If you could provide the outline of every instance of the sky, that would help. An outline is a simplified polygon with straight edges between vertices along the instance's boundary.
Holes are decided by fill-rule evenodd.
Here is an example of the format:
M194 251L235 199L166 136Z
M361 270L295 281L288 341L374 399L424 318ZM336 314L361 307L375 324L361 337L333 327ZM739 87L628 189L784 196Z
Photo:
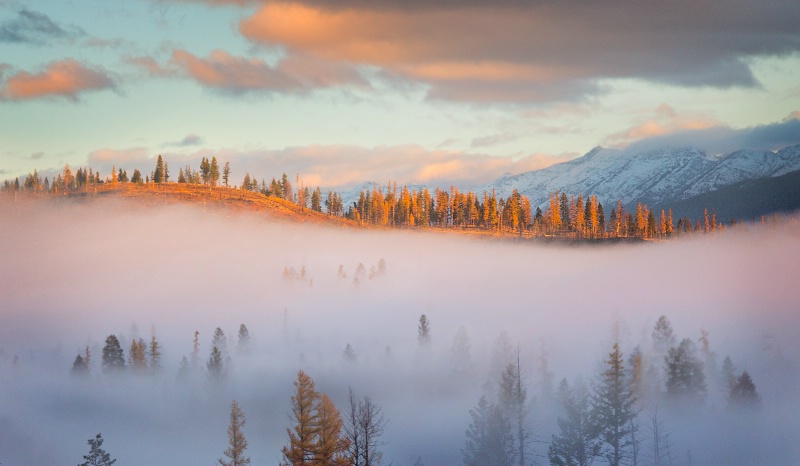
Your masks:
M702 142L726 137L738 142L743 132L779 133L800 117L800 4L792 1L710 0L630 4L621 0L587 1L436 1L200 0L132 0L120 3L91 0L0 0L0 179L23 177L35 168L46 174L67 165L92 167L107 174L112 165L150 170L158 153L173 167L198 164L205 155L231 162L233 180L240 180L246 171L258 177L299 175L308 186L349 187L369 181L446 185L455 181L465 187L575 158L597 146L626 147L634 143L671 136L674 144ZM773 149L800 141L800 135L761 140L755 149Z

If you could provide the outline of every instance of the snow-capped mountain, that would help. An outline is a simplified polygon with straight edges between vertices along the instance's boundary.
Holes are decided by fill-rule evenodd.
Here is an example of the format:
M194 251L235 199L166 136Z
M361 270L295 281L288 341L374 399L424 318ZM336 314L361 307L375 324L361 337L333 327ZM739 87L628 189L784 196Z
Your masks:
M701 150L692 148L637 151L597 148L579 158L543 169L510 176L505 176L478 188L476 192L495 190L499 196L508 197L516 187L520 193L529 197L533 206L546 207L550 194L557 190L570 194L596 195L603 203L615 203L618 198L627 206L640 202L650 205L661 205L711 191L741 181L758 178L779 176L800 169L800 145L787 147L777 152L765 151L738 151L720 156L710 155Z

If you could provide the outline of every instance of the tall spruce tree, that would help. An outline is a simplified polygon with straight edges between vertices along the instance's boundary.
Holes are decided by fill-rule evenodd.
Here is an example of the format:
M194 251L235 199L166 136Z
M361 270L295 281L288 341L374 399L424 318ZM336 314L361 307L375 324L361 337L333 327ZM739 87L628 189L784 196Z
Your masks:
M513 462L514 450L514 440L511 427L501 408L497 405L491 404L487 401L486 397L482 395L476 407L470 411L472 420L466 432L466 442L465 447L462 451L462 457L465 466L511 466Z
M632 456L632 445L631 434L635 426L633 422L637 416L635 395L631 391L629 381L625 374L623 356L618 343L614 343L613 349L605 363L606 368L600 375L594 387L594 392L592 400L592 412L600 430L600 437L604 443L604 455L607 462L612 466L619 466L626 463Z
M705 399L706 388L703 362L699 358L696 346L691 339L686 338L682 340L678 346L669 350L666 359L666 383L667 395L672 401L683 402L701 402Z
M110 454L105 451L102 447L103 441L101 434L99 432L94 439L89 439L87 443L90 445L90 454L82 456L85 461L77 466L112 466L116 461L116 459L111 459Z
M125 360L123 351L116 336L112 334L106 340L102 352L102 368L104 372L109 373L125 369Z
M501 375L499 395L499 403L506 418L512 424L515 449L513 459L521 466L526 465L526 448L529 438L527 426L527 419L528 410L526 405L527 389L523 386L519 355L517 354L516 363L509 364Z
M215 346L213 346L209 359L206 365L208 378L212 383L221 382L224 377L224 366L222 352Z
M418 343L423 346L429 345L431 340L430 331L430 323L428 319L425 314L422 314L419 319L418 330Z
M233 400L231 404L230 421L228 428L228 436L229 446L223 453L229 460L218 459L219 466L241 466L250 464L250 458L244 454L248 444L241 428L246 424L246 418L237 401Z
M601 451L602 443L599 437L600 431L591 412L591 401L588 389L581 379L578 379L571 388L565 378L559 386L558 396L564 415L557 418L559 433L552 436L552 440L548 449L548 458L552 466L590 466Z

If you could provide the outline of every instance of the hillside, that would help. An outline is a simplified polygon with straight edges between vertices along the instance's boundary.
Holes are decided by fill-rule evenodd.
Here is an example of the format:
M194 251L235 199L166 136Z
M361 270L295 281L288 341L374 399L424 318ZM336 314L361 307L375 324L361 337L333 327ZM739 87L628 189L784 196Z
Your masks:
M81 202L104 199L126 199L143 206L182 204L198 205L208 209L244 211L265 215L274 220L304 223L314 223L341 226L355 226L356 224L339 217L334 217L299 206L286 200L274 197L268 197L260 193L231 188L219 187L211 188L207 186L178 183L150 184L122 183L105 183L98 186L93 186L86 189L72 192L67 195L61 194L22 193L17 197L19 202L42 201L52 203L60 202L64 199Z

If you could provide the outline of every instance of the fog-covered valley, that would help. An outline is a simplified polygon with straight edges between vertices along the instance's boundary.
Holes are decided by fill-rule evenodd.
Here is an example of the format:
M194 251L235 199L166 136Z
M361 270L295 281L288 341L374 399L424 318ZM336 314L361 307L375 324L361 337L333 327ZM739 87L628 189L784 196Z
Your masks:
M112 200L83 203L0 205L0 463L7 465L77 464L88 451L86 440L102 432L105 449L122 465L161 464L213 464L226 447L229 403L236 398L248 418L244 431L252 464L277 464L287 440L293 383L300 369L344 412L349 388L379 404L388 420L382 440L383 464L460 465L471 412L482 395L496 400L501 371L519 358L522 380L527 391L528 463L548 464L547 450L561 413L556 390L563 377L572 384L579 375L591 385L618 340L626 362L637 346L654 367L656 380L664 377L663 363L655 358L651 336L658 317L667 315L678 342L687 337L702 349L701 332L707 332L704 400L687 408L654 393L640 408L642 464L650 464L646 423L656 408L670 434L671 465L759 464L788 465L799 463L800 374L800 225L790 220L778 226L746 225L713 234L659 243L564 247L427 232L347 229L274 222L261 216L184 206L148 207ZM105 374L100 366L103 344L111 333L118 338L127 358L132 339L157 337L162 351L162 369L154 374ZM725 357L751 375L761 400L755 409L737 410L729 406L727 384L719 374ZM211 382L206 373L213 333L219 326L228 340L223 381ZM70 367L87 346L92 356L89 377L70 375ZM420 344L417 326L423 313L430 322L430 343ZM240 349L236 337L242 323L249 329L250 345ZM178 377L182 357L189 362L188 376ZM200 346L193 358L193 339L197 330ZM343 355L349 343L355 355Z

